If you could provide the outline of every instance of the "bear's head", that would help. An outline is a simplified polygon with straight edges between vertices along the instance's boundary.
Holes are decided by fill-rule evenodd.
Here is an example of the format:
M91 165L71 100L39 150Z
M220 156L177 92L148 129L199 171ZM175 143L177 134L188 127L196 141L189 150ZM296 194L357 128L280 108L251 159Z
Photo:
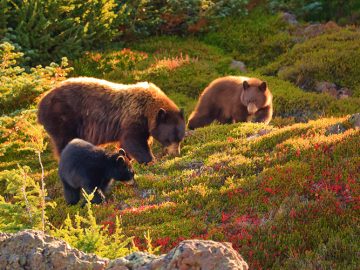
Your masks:
M271 100L271 95L266 82L249 80L251 81L247 82L249 81L243 81L242 86L243 90L241 93L241 103L248 108L247 109L247 110L250 115L255 114L258 110L267 106L268 106Z
M114 179L116 181L120 181L130 185L135 183L134 182L134 174L135 174L129 159L128 158L124 150L120 149L118 153L112 155L111 159L113 161L111 165L112 166L109 171L110 175L110 178Z
M162 108L158 111L155 122L155 126L150 132L151 136L153 137L162 144L168 154L173 155L180 155L180 143L183 139L185 134L185 125L184 114L182 110L177 111L175 110L170 110L166 111L166 110Z

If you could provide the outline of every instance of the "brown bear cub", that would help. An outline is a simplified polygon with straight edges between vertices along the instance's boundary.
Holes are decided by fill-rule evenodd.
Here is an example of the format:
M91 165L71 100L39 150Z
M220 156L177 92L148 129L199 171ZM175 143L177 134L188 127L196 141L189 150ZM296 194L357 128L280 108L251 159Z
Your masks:
M226 77L219 78L210 83L200 96L200 97L195 109L190 116L188 124L189 129L194 129L208 125L216 120L223 124L227 123L242 122L248 121L250 116L254 117L253 121L258 122L263 122L268 124L272 118L273 111L272 102L272 95L267 86L267 83L256 78L252 78L236 76L228 76Z
M65 200L70 205L76 204L80 199L80 195L82 187L87 193L92 193L96 187L97 189L92 200L92 203L101 203L103 200L103 193L107 191L111 184L112 180L121 181L127 184L134 184L134 172L127 158L124 150L120 149L119 153L111 154L107 153L101 148L93 145L81 139L74 139L62 150L59 166L59 175L63 184Z
M148 163L153 160L153 156L147 141L151 135L164 146L169 154L179 154L180 148L180 142L184 139L185 127L184 114L158 87L151 83L139 83L131 85L118 84L93 78L69 78L53 89L43 97L38 106L38 119L50 136L55 146L57 154L60 155L65 146L74 138L81 138L95 145L113 142L120 142L121 147L133 158L140 163Z

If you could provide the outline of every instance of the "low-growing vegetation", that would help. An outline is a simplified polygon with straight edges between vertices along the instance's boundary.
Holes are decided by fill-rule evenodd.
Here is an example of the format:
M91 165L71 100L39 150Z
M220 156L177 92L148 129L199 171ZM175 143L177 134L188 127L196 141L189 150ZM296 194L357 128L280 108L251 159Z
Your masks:
M230 17L222 21L219 28L226 29L226 31L214 31L207 34L203 37L205 42L222 48L234 58L244 62L252 68L262 66L270 62L280 55L288 51L293 45L295 43L289 32L291 27L283 20L279 14L269 15L261 9L253 11L248 17L238 17L236 18Z
M313 36L301 37L302 22L299 29L286 23L280 15L256 8L247 15L246 1L188 1L181 7L171 0L162 8L152 1L92 1L90 6L79 5L69 10L65 8L61 14L71 14L79 8L87 10L90 17L105 14L108 21L99 28L99 20L93 19L73 44L64 43L64 52L57 51L61 41L54 39L55 47L41 47L43 40L28 47L16 41L23 38L19 31L31 28L26 23L39 18L57 19L50 9L68 6L49 2L37 16L30 7L39 1L0 1L0 38L5 37L0 47L0 231L11 232L29 228L43 230L66 241L77 249L113 258L139 250L155 253L167 252L182 240L192 238L231 242L248 263L251 269L356 269L360 265L359 254L360 174L360 132L349 119L350 114L358 113L360 108L358 54L359 29L355 26L340 28ZM91 194L84 194L85 202L75 206L66 206L57 169L58 164L52 153L50 140L36 118L38 100L57 83L71 76L91 76L121 83L148 81L155 83L189 115L193 109L200 93L213 79L227 75L255 76L267 81L274 98L274 118L269 125L250 123L219 125L215 123L207 127L188 132L182 146L181 157L164 157L160 146L155 140L153 147L157 162L147 166L134 163L137 187L116 184L103 205L90 205ZM344 99L302 90L312 90L316 81L329 81L352 90L354 95ZM25 24L9 30L15 19L13 4L29 5L29 13L16 9L19 14L30 16ZM231 69L230 64L233 59L244 61L249 72ZM282 10L285 2L290 6L291 1L270 1L272 11ZM108 35L110 46L101 50L94 43ZM76 22L80 30L86 26L77 21L64 19L58 27ZM44 67L34 65L51 59L58 61ZM12 39L8 38L14 31L19 33ZM117 145L107 145L107 149L115 149ZM249 1L249 6L262 1ZM129 29L115 27L130 25ZM146 37L154 33L162 36ZM309 4L315 1L301 1Z
M351 89L355 97L360 97L360 33L358 28L349 27L344 29L334 29L331 33L327 33L310 39L302 43L296 45L288 52L280 56L277 60L260 70L266 74L278 75L280 79L288 80L304 88L314 90L315 82L327 81L332 82L342 87L347 87Z

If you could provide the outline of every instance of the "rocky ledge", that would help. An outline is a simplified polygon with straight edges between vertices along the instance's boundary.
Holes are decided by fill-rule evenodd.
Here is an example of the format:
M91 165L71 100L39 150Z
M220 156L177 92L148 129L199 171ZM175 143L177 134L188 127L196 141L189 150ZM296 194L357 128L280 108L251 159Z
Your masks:
M141 252L135 252L125 257L112 260L102 258L92 254L88 254L72 248L65 242L38 231L30 230L26 230L14 234L0 233L0 263L1 269L38 269L36 270L49 269L86 270L91 269L98 270L102 269L121 270L161 270L176 269L180 270L201 269L211 270L213 269L232 270L236 269L243 270L248 269L248 265L240 255L232 248L231 244L211 241L195 240L185 240L167 254L157 256Z

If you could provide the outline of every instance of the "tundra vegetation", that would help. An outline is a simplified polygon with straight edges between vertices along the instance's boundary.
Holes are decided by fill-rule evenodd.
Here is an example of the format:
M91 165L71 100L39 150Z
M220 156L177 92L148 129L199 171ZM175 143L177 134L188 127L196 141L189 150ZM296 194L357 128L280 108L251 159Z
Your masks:
M138 250L160 253L168 251L183 239L197 238L231 242L253 269L356 269L360 264L359 220L360 208L360 134L349 115L360 112L360 31L359 27L360 9L358 1L284 1L191 0L179 5L177 1L88 1L86 5L79 1L16 1L0 0L0 231L13 232L28 228L40 229L63 239L78 249L113 258ZM209 82L224 75L242 75L266 80L274 96L274 117L269 125L246 123L223 125L214 124L189 133L182 144L182 154L178 157L161 156L160 145L152 145L158 162L150 166L135 164L137 187L132 188L119 184L114 186L107 202L100 206L90 204L92 194L84 194L86 207L66 205L49 138L36 120L36 105L42 95L57 83L71 76L91 76L121 83L148 81L155 83L189 115L194 107L199 94ZM348 98L340 99L315 89L317 83L326 81L351 90ZM247 71L230 68L232 60L243 61ZM284 10L297 15L297 22L287 21ZM115 145L107 145L107 149L114 149Z

